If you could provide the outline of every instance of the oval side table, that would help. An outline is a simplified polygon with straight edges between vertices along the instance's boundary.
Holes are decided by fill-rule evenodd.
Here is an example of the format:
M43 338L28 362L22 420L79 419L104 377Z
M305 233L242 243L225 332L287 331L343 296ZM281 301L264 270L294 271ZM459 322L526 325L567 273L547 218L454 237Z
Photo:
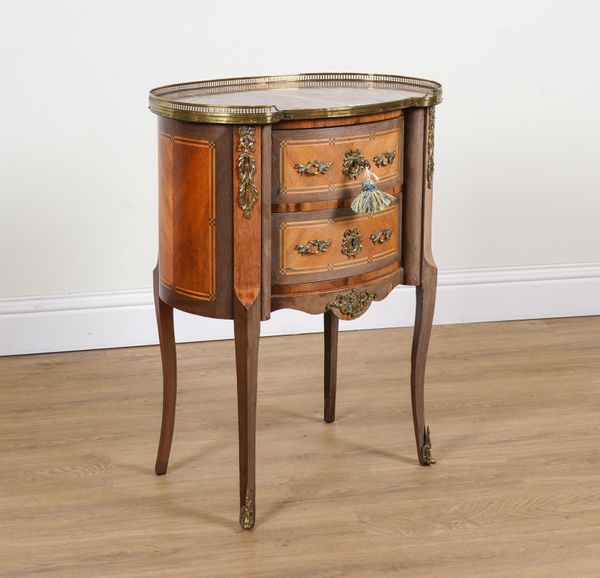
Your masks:
M173 308L202 316L234 320L238 403L240 494L240 526L249 531L255 524L255 444L258 356L260 324L276 309L292 308L324 316L324 420L333 423L335 415L338 321L359 318L373 302L384 299L397 284L416 286L417 301L411 365L412 406L418 461L425 466L432 464L431 443L424 415L424 374L435 303L437 270L431 252L431 218L435 105L441 101L441 86L433 81L390 75L320 73L301 75L214 80L164 86L150 91L150 109L158 115L159 173L159 258L154 274L154 293L163 368L163 411L161 432L155 471L159 476L166 473L174 427L177 373L173 317ZM366 213L357 209L363 197L371 202ZM375 195L388 200L374 205Z

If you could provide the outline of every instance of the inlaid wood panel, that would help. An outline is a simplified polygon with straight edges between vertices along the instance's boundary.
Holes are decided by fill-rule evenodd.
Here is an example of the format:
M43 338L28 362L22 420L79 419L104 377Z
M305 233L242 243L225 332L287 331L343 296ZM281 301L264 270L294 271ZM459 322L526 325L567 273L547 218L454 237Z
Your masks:
M159 210L166 223L160 238L160 280L175 292L200 300L211 301L215 299L216 285L216 250L215 171L215 145L213 141L192 139L159 132L160 147ZM185 256L185 266L177 266L175 260Z
M400 251L400 204L394 203L387 209L374 215L363 214L358 215L347 209L340 209L332 211L314 211L307 213L282 213L273 216L273 245L274 257L272 267L273 283L299 283L339 278L377 269L399 259Z
M158 132L158 169L159 197L158 201L159 219L159 266L161 282L170 287L174 285L174 265L173 200L174 195L172 174L173 168L173 143L169 134Z
M232 242L232 196L220 193L232 189L232 128L191 123L169 119L159 119L159 262L161 298L173 306L194 313L223 318L232 318L232 277L233 273Z
M338 127L312 129L278 130L275 125L273 132L273 180L275 193L271 202L275 204L343 198L358 192L362 183L364 173L360 173L357 178L350 178L343 172L346 153L357 150L370 165L372 170L380 179L380 185L396 186L402 183L403 161L403 118L399 117L385 121ZM325 165L319 173L314 165L307 167L309 174L300 167L316 161ZM389 155L383 166L377 166L376 159L387 153Z

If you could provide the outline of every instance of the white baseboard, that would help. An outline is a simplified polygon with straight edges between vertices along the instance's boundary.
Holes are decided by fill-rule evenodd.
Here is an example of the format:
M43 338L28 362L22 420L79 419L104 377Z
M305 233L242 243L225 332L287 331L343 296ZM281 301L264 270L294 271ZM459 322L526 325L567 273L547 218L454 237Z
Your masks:
M0 299L0 355L9 355L133 346L155 344L157 338L151 289L90 294ZM440 272L435 322L439 324L560 317L600 315L600 263L449 270ZM398 287L382 302L373 304L367 313L357 320L340 324L342 330L411 326L414 319L414 288ZM233 336L232 322L202 318L178 312L175 317L177 342L229 339ZM322 330L321 317L290 310L276 311L261 327L261 335L275 335L318 332Z

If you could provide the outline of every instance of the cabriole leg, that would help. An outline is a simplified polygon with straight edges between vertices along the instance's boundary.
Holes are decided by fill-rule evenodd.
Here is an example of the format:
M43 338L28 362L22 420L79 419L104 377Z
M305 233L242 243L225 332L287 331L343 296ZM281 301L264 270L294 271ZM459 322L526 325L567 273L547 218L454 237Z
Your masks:
M163 405L161 430L155 468L155 474L160 475L166 474L174 430L176 402L177 379L176 358L176 351L173 316L173 308L159 298L159 274L158 265L154 270L153 280L154 300L157 320L163 375Z
M424 402L424 383L426 362L432 326L435 304L437 280L437 269L434 262L423 261L421 276L421 283L416 288L416 314L412 348L411 371L411 395L414 426L419 463L426 466L436 463L431 454L431 443L429 435L429 428L425 425Z

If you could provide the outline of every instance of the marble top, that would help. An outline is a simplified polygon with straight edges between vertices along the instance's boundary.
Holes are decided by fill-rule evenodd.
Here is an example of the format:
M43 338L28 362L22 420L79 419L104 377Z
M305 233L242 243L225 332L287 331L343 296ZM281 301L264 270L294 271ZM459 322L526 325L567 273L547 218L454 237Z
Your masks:
M395 110L412 106L432 106L441 102L441 86L433 81L400 76L347 73L317 73L300 75L227 79L176 84L153 89L150 93L150 109L158 115L200 122L215 122L236 124L251 123L271 123L283 119L298 119L351 116Z

